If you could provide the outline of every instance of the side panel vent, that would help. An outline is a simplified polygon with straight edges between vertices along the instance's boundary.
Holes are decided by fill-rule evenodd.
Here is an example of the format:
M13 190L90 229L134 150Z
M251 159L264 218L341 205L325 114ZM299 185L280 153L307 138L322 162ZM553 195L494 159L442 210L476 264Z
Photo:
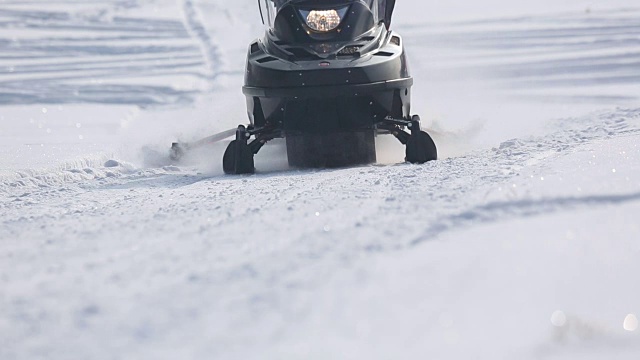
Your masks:
M393 36L391 39L391 43L396 45L399 46L400 46L400 38L397 36Z
M277 60L276 58L270 56L266 56L268 57L261 58L257 60L256 61L261 64L266 63Z
M260 49L259 45L256 41L255 43L252 43L250 47L250 53L253 54L259 51Z
M380 51L374 54L376 56L390 57L393 56L393 53L382 51Z

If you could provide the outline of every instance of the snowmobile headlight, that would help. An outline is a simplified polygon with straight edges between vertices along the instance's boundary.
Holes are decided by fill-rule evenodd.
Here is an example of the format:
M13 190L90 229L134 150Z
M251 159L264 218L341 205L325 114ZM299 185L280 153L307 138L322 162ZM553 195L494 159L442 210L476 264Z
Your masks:
M300 11L305 20L307 24L312 30L320 32L328 32L338 27L347 11L347 7L342 9L318 10L314 10L308 11L302 10Z

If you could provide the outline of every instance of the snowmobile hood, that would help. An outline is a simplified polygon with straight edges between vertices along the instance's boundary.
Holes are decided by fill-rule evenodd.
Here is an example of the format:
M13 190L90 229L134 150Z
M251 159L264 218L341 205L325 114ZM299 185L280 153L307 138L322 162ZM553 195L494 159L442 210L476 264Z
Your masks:
M262 0L259 4L264 23L268 29L280 42L292 44L304 44L322 42L346 42L351 41L371 30L382 23L388 24L390 20L390 12L387 20L388 7L393 8L394 0Z
M384 22L389 27L396 0L273 0L277 10L279 10L289 3L306 6L311 6L319 8L329 8L349 5L353 3L360 2L365 3L370 9L378 11L377 12L376 20Z
M284 1L280 0L276 0L276 7L280 2L281 7L289 3L309 5L309 6L326 7L346 5L358 2L363 2L371 7L373 4L379 2L376 0L286 0Z

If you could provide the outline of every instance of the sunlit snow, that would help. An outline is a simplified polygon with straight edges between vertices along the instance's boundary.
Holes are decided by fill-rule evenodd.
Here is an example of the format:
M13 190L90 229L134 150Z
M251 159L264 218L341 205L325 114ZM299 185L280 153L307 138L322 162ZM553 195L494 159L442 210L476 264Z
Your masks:
M403 148L394 138L377 138L379 164L341 169L290 170L283 141L273 141L257 155L255 176L224 176L220 161L227 142L191 154L182 163L171 163L166 156L172 141L197 139L247 122L242 86L247 45L264 31L255 0L114 0L92 1L46 0L0 0L0 360L138 359L640 359L640 286L640 32L640 4L635 0L447 1L399 0L392 28L403 35L414 79L412 111L420 115L439 147L441 160L423 165L404 164Z

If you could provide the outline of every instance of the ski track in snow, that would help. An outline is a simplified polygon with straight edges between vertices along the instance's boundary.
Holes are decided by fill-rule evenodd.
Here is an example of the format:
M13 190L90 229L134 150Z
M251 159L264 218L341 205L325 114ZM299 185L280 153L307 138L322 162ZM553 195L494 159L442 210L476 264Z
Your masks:
M0 9L0 28L5 35L0 35L0 88L0 105L49 104L75 104L88 103L148 106L155 105L174 105L190 103L196 94L193 90L173 86L174 81L191 82L205 76L200 72L203 65L198 43L194 41L181 21L119 15L120 10L139 7L138 1L113 1L100 2L87 10L69 13L64 1L53 1L41 2L43 10L35 11L31 8L23 9L24 2L2 2L6 8ZM26 36L7 36L11 31L18 31Z
M637 21L640 9L634 8L586 14L573 13L460 22L452 24L410 25L398 25L400 33L410 33L406 40L407 47L421 47L437 49L418 62L414 61L416 69L432 80L445 79L457 79L463 83L471 79L479 79L496 87L500 87L513 96L548 103L587 103L607 105L614 103L636 103L640 97L640 26Z
M183 9L185 16L185 20L186 26L199 41L206 60L209 73L208 78L213 87L216 79L222 72L220 61L220 55L218 46L214 42L212 36L201 21L201 16L193 0L183 0Z
M412 243L417 245L426 240L433 239L446 232L484 223L492 223L498 221L504 221L516 218L529 217L590 208L591 209L611 205L619 205L640 200L640 191L629 194L619 195L595 195L580 197L566 197L505 201L479 205L460 213L442 218L437 220Z

